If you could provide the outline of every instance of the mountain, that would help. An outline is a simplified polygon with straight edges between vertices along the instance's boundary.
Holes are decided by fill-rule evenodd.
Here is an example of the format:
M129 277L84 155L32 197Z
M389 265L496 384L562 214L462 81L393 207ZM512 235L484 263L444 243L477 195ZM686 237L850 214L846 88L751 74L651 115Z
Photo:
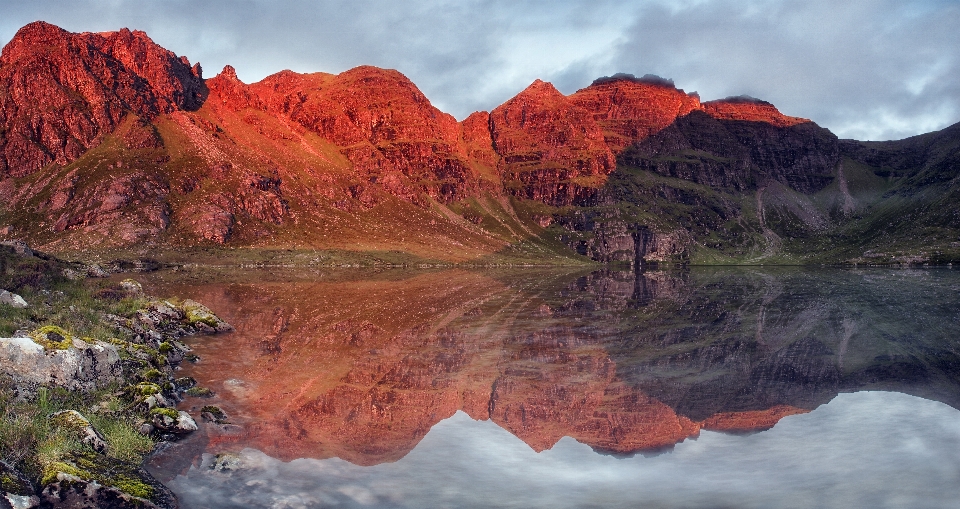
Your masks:
M241 82L232 66L205 80L200 66L159 46L143 32L71 33L40 21L19 30L0 57L0 237L25 239L50 251L78 254L119 249L168 252L217 247L392 253L383 257L409 261L573 260L576 252L600 261L646 262L865 261L948 261L957 257L957 128L892 143L844 141L809 120L783 115L770 103L743 96L705 102L657 76L613 75L568 96L539 80L491 112L476 112L460 122L434 107L417 87L398 71L362 66L339 74L280 72L251 85Z

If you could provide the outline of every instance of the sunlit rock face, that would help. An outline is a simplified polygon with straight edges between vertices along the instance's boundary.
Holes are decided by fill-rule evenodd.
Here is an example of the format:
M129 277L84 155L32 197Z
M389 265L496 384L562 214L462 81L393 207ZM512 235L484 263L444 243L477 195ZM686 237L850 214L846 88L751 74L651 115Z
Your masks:
M285 71L272 75L257 83L246 85L239 81L233 68L228 65L222 73L210 80L211 106L240 112L246 109L255 109L291 122L302 131L309 131L334 144L368 185L377 185L394 195L409 201L416 200L421 192L442 202L478 195L480 183L467 155L456 119L432 106L429 101L409 79L397 71L363 66L335 75L321 73L303 74ZM262 124L255 116L248 117L251 124Z
M706 102L701 105L702 110L711 116L720 120L733 120L766 123L778 127L789 127L800 124L812 122L808 119L783 115L772 103L746 96L740 96Z
M614 153L618 153L627 147L658 132L673 123L676 119L701 108L699 95L686 93L682 90L675 88L672 82L651 76L640 78L625 75L597 79L590 87L579 90L569 97L574 103L592 113L594 119L601 127L606 142Z
M552 84L537 80L522 92L491 112L490 123L494 148L501 157L499 169L506 189L514 195L556 205L567 205L588 200L592 192L615 167L615 159L592 115L559 92Z
M825 277L800 271L724 273L706 270L687 273L589 273L585 274L437 272L409 277L274 284L257 283L194 287L165 284L164 291L197 297L238 328L238 334L203 340L194 345L202 360L190 373L219 394L217 402L243 430L208 425L211 450L252 446L280 459L339 457L362 466L398 460L409 453L435 424L461 410L474 419L492 421L538 451L550 449L563 437L570 437L599 451L625 454L666 449L706 429L739 433L769 429L785 416L806 412L832 399L840 391L864 389L899 390L956 404L956 376L925 360L949 356L951 330L936 331L922 340L908 334L911 325L875 315L876 303L898 294L943 294L944 306L910 309L917 320L930 320L949 311L950 282L919 273L902 273L876 278L869 273L834 271ZM187 405L209 404L205 399Z

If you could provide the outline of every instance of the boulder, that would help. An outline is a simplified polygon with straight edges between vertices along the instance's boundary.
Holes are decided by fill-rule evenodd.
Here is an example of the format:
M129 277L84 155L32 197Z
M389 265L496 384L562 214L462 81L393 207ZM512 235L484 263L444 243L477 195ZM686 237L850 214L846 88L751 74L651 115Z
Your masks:
M125 292L128 296L143 296L143 289L142 285L138 281L131 279L124 279L118 285L121 291Z
M186 434L197 430L198 426L195 420L185 411L178 411L170 409L161 409L161 411L153 411L152 425L158 430L165 432L177 434Z
M0 290L0 304L7 305L16 308L24 308L28 307L28 303L19 295L5 290Z
M225 332L232 331L233 327L218 317L209 309L203 305L190 299L186 299L182 304L182 309L186 317L187 321L201 332Z
M72 390L90 390L122 379L122 364L117 348L113 345L101 342L88 343L75 339L57 344L69 344L64 348L46 348L30 338L19 337L17 338L0 338L0 371L12 376L19 382L57 385Z

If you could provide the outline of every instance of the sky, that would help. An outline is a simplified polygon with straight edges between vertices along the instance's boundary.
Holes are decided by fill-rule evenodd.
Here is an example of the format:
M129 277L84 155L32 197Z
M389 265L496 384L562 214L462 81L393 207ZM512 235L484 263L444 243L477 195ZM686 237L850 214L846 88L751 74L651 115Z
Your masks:
M550 81L565 95L589 85L596 78L617 73L654 74L673 80L680 89L699 92L703 101L744 94L771 101L785 114L809 118L844 138L867 140L898 139L943 128L960 121L960 0L809 0L661 0L639 1L583 0L422 0L71 0L0 0L0 41L5 45L21 26L40 19L74 32L115 30L124 27L143 30L159 44L202 65L205 77L213 77L227 64L233 65L242 81L253 82L281 70L337 73L362 64L396 69L408 76L438 108L462 119L475 110L492 110L537 79Z

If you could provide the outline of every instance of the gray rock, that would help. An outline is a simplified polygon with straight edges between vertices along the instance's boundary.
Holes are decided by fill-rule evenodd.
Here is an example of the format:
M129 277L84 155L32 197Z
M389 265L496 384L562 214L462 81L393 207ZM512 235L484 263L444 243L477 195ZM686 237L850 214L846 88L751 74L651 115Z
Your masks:
M86 267L86 273L88 277L97 278L107 278L110 274L98 264L91 264Z
M89 343L74 339L72 346L64 350L47 350L29 338L0 338L0 371L8 374L20 382L40 384L53 384L72 390L90 390L122 379L122 369L121 358L115 345L101 342Z
M198 426L195 420L185 411L179 411L179 417L176 422L176 426L173 431L180 433L189 433L197 430Z
M24 256L31 257L36 256L34 252L25 242L18 240L10 240L6 241L0 241L0 246L5 246L13 248L15 253Z
M179 411L176 420L166 415L159 413L154 414L152 420L152 425L158 429L169 433L180 434L186 434L197 430L198 426L195 420L185 411Z
M0 290L0 304L3 304L11 306L15 308L24 308L28 307L28 303L19 295L5 290Z
M63 276L71 280L81 280L86 278L86 274L75 270L70 268L64 268L62 271Z
M144 294L142 285L138 281L131 279L123 279L119 284L119 288L123 291L129 295L134 296L140 296Z

